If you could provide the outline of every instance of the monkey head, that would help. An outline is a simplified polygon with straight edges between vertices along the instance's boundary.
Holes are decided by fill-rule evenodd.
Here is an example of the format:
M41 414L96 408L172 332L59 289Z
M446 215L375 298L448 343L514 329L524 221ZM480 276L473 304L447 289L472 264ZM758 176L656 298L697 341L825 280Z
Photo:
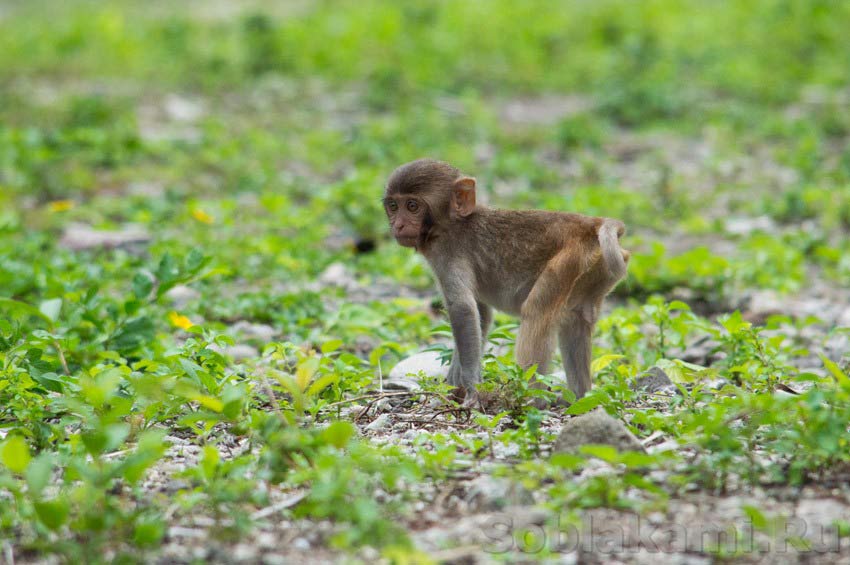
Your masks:
M400 245L420 249L443 227L452 222L470 215L475 211L475 182L473 178L462 175L458 169L446 163L430 159L420 159L398 167L391 175L387 184L383 201L393 235Z

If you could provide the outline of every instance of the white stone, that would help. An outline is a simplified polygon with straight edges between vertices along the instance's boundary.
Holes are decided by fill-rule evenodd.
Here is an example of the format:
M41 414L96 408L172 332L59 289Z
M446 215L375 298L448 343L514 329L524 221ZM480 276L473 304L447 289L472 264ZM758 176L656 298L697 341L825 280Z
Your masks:
M402 380L409 375L417 376L420 371L429 376L440 377L444 378L448 375L449 365L442 365L438 352L430 351L425 351L413 355L399 362L391 371L388 378L390 380L398 379Z
M128 223L119 230L98 230L86 224L73 223L66 228L58 245L75 251L102 248L113 248L135 244L143 244L151 241L151 236L143 226Z
M196 290L185 285L177 285L165 293L165 297L171 301L174 307L178 310L183 308L192 301L200 297L200 293Z

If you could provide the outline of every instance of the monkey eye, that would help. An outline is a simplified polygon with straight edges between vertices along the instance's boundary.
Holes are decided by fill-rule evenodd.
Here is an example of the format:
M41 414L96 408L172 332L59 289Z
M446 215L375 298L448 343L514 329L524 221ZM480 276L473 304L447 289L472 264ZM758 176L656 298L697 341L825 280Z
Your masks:
M417 201L413 200L408 200L406 206L409 212L417 212L419 208L419 204Z
M395 201L389 200L386 205L388 210L392 212L396 212L398 209L398 205Z

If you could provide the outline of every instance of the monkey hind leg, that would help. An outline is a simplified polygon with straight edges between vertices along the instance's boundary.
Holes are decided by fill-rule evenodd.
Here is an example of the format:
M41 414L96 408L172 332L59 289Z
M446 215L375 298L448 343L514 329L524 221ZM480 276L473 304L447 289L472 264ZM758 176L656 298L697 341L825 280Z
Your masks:
M537 365L537 373L547 374L554 349L554 330L550 325L539 323L542 321L522 320L517 338L515 353L517 363L524 371L533 365Z
M565 307L569 303L570 295L585 268L581 254L573 250L566 250L551 259L535 283L522 305L520 330L517 338L516 351L517 363L525 369L537 363L539 373L548 374L549 364L554 348L554 336Z
M582 313L574 311L562 321L558 334L558 339L565 369L568 385L577 398L582 398L592 387L590 367L591 359L591 340L594 326L593 318L589 318Z

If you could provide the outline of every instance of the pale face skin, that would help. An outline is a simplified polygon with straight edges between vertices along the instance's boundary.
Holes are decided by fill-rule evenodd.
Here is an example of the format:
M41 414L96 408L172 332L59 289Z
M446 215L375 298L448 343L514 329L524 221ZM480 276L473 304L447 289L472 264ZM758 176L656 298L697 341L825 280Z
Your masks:
M427 209L425 205L419 198L409 195L400 194L388 196L384 199L384 205L390 224L393 236L399 244L405 247L415 247L421 235L424 218Z

